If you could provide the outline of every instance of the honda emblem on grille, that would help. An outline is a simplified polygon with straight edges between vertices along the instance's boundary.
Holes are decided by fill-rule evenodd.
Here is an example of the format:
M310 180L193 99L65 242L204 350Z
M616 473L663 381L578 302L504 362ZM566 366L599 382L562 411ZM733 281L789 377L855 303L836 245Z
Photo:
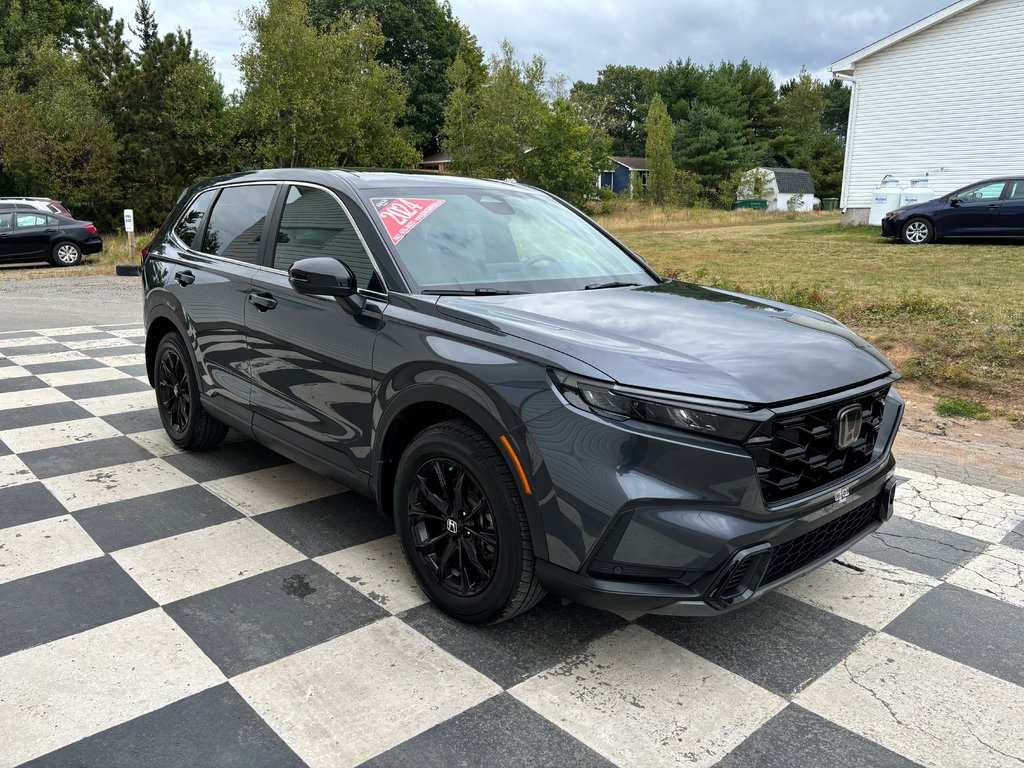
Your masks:
M836 449L844 449L850 447L860 436L862 424L862 409L858 403L844 408L837 414L834 430Z
M846 500L850 495L850 486L845 486L835 491L834 496L835 502L841 502Z

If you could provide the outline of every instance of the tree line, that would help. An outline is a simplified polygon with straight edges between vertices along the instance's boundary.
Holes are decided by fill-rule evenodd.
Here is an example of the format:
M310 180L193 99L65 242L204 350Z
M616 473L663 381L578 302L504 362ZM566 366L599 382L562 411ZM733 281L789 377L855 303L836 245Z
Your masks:
M465 174L530 182L583 205L593 197L597 173L610 168L610 154L652 155L651 197L660 203L727 205L734 195L737 174L755 165L787 165L810 170L822 195L834 194L841 179L848 90L839 83L822 84L805 73L778 88L767 69L745 62L703 66L681 59L657 70L628 66L606 66L592 84L551 76L541 55L521 61L510 42L489 57L444 0L265 0L240 14L246 39L235 59L241 78L240 90L226 95L209 55L194 46L189 30L162 30L148 0L140 0L128 25L94 0L0 0L0 195L44 195L61 199L77 214L112 229L123 207L133 207L138 228L157 226L185 187L204 176L261 167L284 166L414 167L423 155L443 150L451 155L450 168Z

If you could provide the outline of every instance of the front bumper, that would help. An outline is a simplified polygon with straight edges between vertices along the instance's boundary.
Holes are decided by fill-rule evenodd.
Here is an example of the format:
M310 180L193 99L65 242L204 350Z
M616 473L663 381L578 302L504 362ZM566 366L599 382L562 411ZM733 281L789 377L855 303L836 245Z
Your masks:
M895 462L890 453L887 459L841 489L845 498L794 519L768 521L731 544L738 545L732 555L719 567L678 584L629 582L595 577L585 572L576 572L542 560L537 563L538 578L546 589L579 603L607 610L631 611L684 616L712 616L738 608L830 561L876 529L893 515L894 477Z
M895 238L899 237L902 224L902 219L886 217L882 219L881 230L882 237Z

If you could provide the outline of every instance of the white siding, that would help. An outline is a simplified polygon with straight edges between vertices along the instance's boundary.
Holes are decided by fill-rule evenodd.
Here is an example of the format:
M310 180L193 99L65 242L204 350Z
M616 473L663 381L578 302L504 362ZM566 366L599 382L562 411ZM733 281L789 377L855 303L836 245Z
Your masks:
M943 194L982 178L1024 173L1024 0L987 0L858 62L853 76L858 80L851 109L851 124L841 206L845 208L869 208L872 191L888 173L904 181L928 173L931 187Z

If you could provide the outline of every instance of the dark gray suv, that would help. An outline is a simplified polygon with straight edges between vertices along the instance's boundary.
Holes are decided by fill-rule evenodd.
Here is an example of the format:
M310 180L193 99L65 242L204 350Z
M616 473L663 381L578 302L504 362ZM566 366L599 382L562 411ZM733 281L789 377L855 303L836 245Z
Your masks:
M880 525L892 512L894 462L890 451L903 409L891 363L843 325L820 313L658 277L644 262L575 209L546 193L520 185L425 174L288 169L213 178L185 192L143 257L147 363L167 433L181 448L211 448L230 427L375 499L381 512L393 518L413 572L438 607L467 622L507 618L531 607L546 590L592 606L684 615L711 615L734 608L826 562Z

